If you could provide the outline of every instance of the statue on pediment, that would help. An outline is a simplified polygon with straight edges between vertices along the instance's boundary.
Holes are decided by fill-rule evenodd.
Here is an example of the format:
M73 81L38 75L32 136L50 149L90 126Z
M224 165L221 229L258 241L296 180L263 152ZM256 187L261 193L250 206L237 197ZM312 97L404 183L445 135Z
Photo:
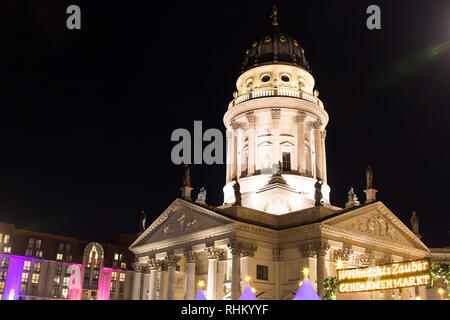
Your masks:
M415 235L419 235L419 219L415 211L413 211L410 221L411 222L412 230Z
M144 210L141 211L141 216L139 224L139 230L140 232L144 232L146 227L146 215Z
M368 166L366 170L366 190L373 189L373 179L374 173L371 165L368 165Z

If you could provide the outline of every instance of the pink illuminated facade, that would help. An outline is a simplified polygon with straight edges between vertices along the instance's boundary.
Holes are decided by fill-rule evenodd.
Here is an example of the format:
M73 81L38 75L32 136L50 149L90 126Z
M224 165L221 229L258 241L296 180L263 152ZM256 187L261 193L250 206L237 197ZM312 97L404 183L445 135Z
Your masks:
M76 239L34 232L18 229L11 225L0 223L0 300L120 300L131 299L131 285L133 273L130 269L134 257L127 249L129 242L133 240L133 236L120 235L114 239L110 243L102 244L95 242L90 243Z

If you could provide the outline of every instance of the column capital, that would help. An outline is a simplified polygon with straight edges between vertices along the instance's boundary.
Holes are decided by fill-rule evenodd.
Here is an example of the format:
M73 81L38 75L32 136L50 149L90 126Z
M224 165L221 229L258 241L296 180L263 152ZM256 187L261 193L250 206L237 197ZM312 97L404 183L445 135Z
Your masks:
M316 248L311 244L307 244L302 246L301 247L300 245L299 250L303 258L314 258L316 255Z
M195 263L197 259L198 256L197 253L196 253L192 251L185 251L184 254L187 263Z
M241 250L241 253L243 257L253 257L257 249L257 246L254 245L249 243L243 243L243 246Z
M316 252L317 256L325 256L327 254L329 249L330 249L330 245L326 243L321 243L316 245Z
M320 130L322 126L322 122L319 120L316 121L311 123L313 129Z
M210 246L205 249L206 254L207 254L209 259L223 259L225 252L225 250L223 249L211 246Z
M274 261L282 261L283 259L283 249L280 247L276 247L272 249L272 253Z
M241 243L236 241L237 240L231 240L227 245L227 246L230 250L233 256L234 255L240 255L241 253Z
M234 119L232 121L231 119L230 125L233 130L239 129L242 128L242 124L238 122Z
M246 113L246 117L249 124L250 125L255 125L257 121L257 118L255 114L254 115L254 111L250 111Z
M353 262L354 263L358 265L370 265L372 262L374 258L374 255L371 253L363 253L365 254L360 254L354 257Z
M150 259L149 261L148 268L151 270L157 270L162 265L163 261L158 259Z
M295 117L294 120L294 122L299 123L303 123L305 120L307 116L306 112L300 111L299 111Z
M175 255L172 253L168 253L167 257L165 259L165 264L169 267L177 266L176 265L178 261L179 261L180 257Z
M280 119L281 113L281 109L279 108L272 108L271 111L272 118L273 120L277 120Z
M142 273L145 269L146 265L144 263L136 262L134 263L132 263L132 267L134 271L138 273Z
M341 249L337 249L333 250L333 259L335 260L348 261L350 260L350 256L352 255L353 251L352 249L348 248L345 248Z

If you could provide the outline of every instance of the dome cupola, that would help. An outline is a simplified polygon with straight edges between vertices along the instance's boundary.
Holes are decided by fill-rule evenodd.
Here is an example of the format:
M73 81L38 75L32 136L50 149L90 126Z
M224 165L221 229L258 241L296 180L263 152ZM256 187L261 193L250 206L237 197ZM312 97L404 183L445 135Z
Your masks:
M278 11L275 5L273 8L273 14L271 14L272 24L271 28L260 37L257 41L253 42L252 46L246 51L246 57L242 65L242 73L254 67L269 64L284 64L297 66L302 68L309 72L311 72L308 62L305 56L304 49L299 45L298 41L293 38L281 30L278 25Z

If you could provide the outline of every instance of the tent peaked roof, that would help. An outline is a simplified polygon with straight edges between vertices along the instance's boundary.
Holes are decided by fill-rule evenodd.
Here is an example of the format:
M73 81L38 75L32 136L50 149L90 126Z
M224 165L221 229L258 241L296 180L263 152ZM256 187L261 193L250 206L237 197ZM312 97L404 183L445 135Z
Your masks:
M244 290L239 300L258 300L254 293L253 293L249 284L248 283Z
M292 300L321 300L320 298L313 287L312 283L310 281L306 276L296 294Z
M207 300L202 289L199 289L199 290L194 300Z

